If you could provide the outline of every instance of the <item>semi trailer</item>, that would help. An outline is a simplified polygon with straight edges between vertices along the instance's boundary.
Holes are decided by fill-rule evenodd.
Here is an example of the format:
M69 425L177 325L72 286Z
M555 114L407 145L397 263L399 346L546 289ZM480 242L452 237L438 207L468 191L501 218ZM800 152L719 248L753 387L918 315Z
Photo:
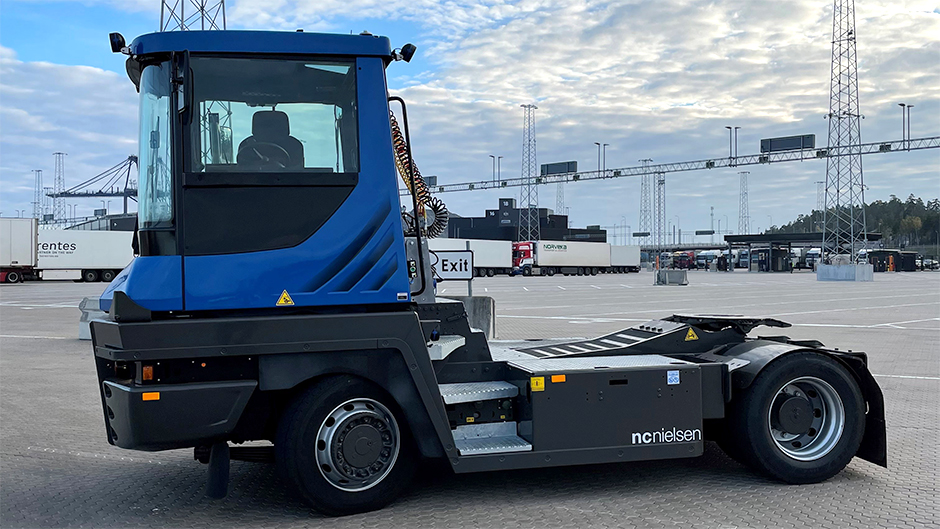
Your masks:
M610 267L602 270L604 273L622 273L639 272L641 259L639 246L631 245L609 245L610 253Z
M385 37L287 32L215 31L147 34L127 45L119 34L111 34L112 51L126 53L128 76L140 92L141 168L138 242L141 254L108 286L99 303L108 316L91 323L105 440L121 448L147 451L192 448L196 460L207 464L207 495L219 498L227 493L229 460L273 461L290 489L320 512L338 516L381 508L406 491L420 459L437 459L457 473L693 457L703 455L705 439L715 439L726 452L756 471L786 483L817 483L836 475L855 457L886 466L883 394L867 368L867 355L781 335L748 336L755 327L785 328L787 323L769 318L669 314L599 338L510 349L492 343L469 325L464 304L434 297L427 238L441 232L447 209L429 193L411 156L407 104L387 91L385 72L395 61L412 59L414 45L393 49ZM215 111L221 101L234 115L224 131ZM396 180L399 175L411 193L402 211ZM233 141L200 143L217 135Z
M134 257L132 245L134 233L129 231L39 230L37 219L0 219L0 245L3 249L2 266L0 281L15 282L26 280L69 280L90 282L99 281L110 282Z
M473 273L474 277L492 277L496 275L507 275L512 273L512 241L445 238L435 238L428 241L428 246L431 252L447 250L465 250L469 248L473 253L473 260L474 266Z

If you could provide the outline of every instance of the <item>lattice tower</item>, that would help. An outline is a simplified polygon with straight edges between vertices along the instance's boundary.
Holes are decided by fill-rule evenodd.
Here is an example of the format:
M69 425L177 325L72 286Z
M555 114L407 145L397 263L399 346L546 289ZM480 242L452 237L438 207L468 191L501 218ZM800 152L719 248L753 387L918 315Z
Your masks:
M639 160L643 165L645 171L641 176L641 182L640 199L638 232L649 232L652 234L652 221L653 217L651 201L651 191L653 175L649 173L646 169L653 160L648 158ZM652 235L641 239L641 243L650 243Z
M54 192L52 187L43 187L43 204L42 208L44 217L46 215L51 215L53 212L53 200L50 195Z
M524 119L521 175L524 181L521 189L520 204L519 241L540 241L540 226L538 212L538 189L536 181L538 174L536 146L535 111L538 107L533 104L525 104L520 106L524 109Z
M42 220L43 204L42 170L32 170L35 178L34 193L34 199L32 203L33 207L33 217Z
M860 249L864 248L867 237L862 162L859 144L861 144L858 88L854 0L833 0L832 50L828 144L829 148L838 147L849 147L848 155L828 158L825 185L825 201L823 211L823 252L829 252L833 255L846 255L851 263Z
M750 231L750 221L748 199L748 182L747 182L749 171L739 171L740 179L739 208L738 225L738 234L748 234Z
M710 205L710 229L713 233L710 237L710 243L713 244L714 242L714 230L715 226L714 219L714 207Z
M555 213L558 215L565 215L565 195L564 182L560 182L557 184L556 195L556 206Z
M65 180L65 174L64 159L67 154L62 152L54 152L55 163L55 167L53 187L53 191L55 195L53 199L53 213L55 222L65 222L67 216L65 199L61 194L66 191Z
M161 10L160 31L213 30L226 30L225 7L224 0L213 1L197 0L163 0L161 4Z
M162 0L160 32L196 30L226 30L225 5L224 0ZM231 105L226 102L209 101L201 104L200 114L202 137L202 162L211 164L230 164L235 162L232 150Z

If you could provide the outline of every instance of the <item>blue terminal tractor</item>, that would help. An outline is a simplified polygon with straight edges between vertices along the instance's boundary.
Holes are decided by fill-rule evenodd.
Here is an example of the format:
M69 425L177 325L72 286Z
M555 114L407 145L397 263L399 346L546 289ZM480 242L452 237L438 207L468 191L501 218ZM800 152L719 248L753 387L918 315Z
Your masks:
M112 50L126 55L127 74L140 95L140 169L137 256L100 299L107 316L91 323L106 438L113 446L146 451L189 448L208 469L207 495L220 498L227 493L229 460L272 461L301 499L325 514L342 515L382 508L406 490L420 458L442 459L457 473L699 456L708 438L758 472L788 483L816 483L838 474L853 457L887 465L883 399L863 353L832 350L816 341L747 336L756 326L789 327L775 319L674 314L595 339L512 350L493 344L469 321L464 303L436 297L427 239L445 231L448 209L426 187L412 156L406 103L388 92L385 69L415 53L413 44L393 50L387 38L370 35L332 35L298 32L196 31L142 35L128 45L120 34L111 34ZM403 204L398 195L399 177L411 192Z

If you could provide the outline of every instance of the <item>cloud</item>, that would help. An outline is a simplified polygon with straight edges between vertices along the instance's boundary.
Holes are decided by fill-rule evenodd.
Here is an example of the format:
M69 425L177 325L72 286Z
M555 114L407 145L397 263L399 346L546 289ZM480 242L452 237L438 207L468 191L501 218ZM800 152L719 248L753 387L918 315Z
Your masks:
M4 189L0 202L0 209L7 215L13 215L15 209L27 209L30 215L34 180L32 169L43 169L45 186L52 187L54 175L53 152L66 152L66 182L68 186L74 185L114 165L137 150L136 130L137 122L136 97L132 86L126 78L115 73L85 66L66 66L43 62L23 62L18 60L14 51L4 47L0 47L0 167L0 176ZM80 202L80 211L89 213L101 203L84 200Z
M740 125L739 152L756 153L760 138L815 132L818 146L826 143L830 61L831 3L805 0L772 3L735 0L612 1L558 0L450 0L442 3L429 0L240 0L227 5L229 27L323 30L345 32L351 26L398 34L411 29L426 68L398 63L389 66L390 87L409 102L415 157L425 174L436 174L443 183L491 177L491 154L501 155L503 176L519 176L523 103L536 102L539 162L578 160L582 169L593 169L598 161L593 141L608 142L607 167L631 166L646 157L662 162L725 156L728 140L724 125ZM940 16L933 3L921 0L869 0L857 5L857 24L862 133L866 141L898 138L897 101L914 102L914 136L940 135ZM99 154L103 169L125 156L122 143L134 137L133 91L115 74L36 63L17 63L10 50L0 50L4 67L13 62L33 81L3 75L3 149L19 141L44 146L59 135L47 127L72 130L60 137L82 144L73 151ZM815 182L826 175L822 161L750 167L751 214L756 226L793 217L815 207ZM669 174L667 188L669 215L680 214L683 226L705 227L711 205L724 224L736 225L738 177L734 170ZM940 152L868 156L864 161L871 199L913 193L927 197L939 196ZM635 178L568 185L565 195L576 224L636 223L639 181ZM478 215L499 196L518 195L518 190L443 195L451 209L462 215ZM55 72L69 84L96 81L96 87L71 98L47 82ZM113 108L109 127L94 129L100 107ZM81 139L86 131L119 131L112 140ZM542 206L555 207L555 187L540 188ZM12 162L7 155L0 164L6 182ZM23 132L12 140L7 123ZM54 109L66 105L74 120ZM15 170L33 167L26 161Z

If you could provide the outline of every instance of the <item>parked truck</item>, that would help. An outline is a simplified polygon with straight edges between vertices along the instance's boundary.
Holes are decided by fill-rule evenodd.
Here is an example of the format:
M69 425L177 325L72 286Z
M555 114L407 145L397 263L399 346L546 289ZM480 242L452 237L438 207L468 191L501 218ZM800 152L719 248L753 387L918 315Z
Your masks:
M775 318L670 314L597 338L558 344L530 343L513 349L491 342L470 324L464 303L436 298L426 241L446 228L446 208L427 188L412 158L405 101L387 93L386 67L415 55L413 44L394 49L385 37L294 32L155 32L126 43L120 34L111 34L111 50L127 54L126 69L141 95L140 254L102 294L99 307L109 315L90 322L104 441L125 449L151 451L192 448L196 460L207 464L207 495L218 498L227 494L230 460L273 461L286 488L324 514L341 515L379 509L409 490L409 481L422 461L433 459L457 473L685 458L704 455L706 438L753 470L786 483L819 483L839 473L855 457L887 466L884 398L864 353L828 348L817 340L791 339L772 331L757 339L747 335L758 326L789 327ZM585 273L610 265L610 251L603 243L529 243L529 268ZM202 119L211 100L246 118L231 121L233 137L244 138L235 157L221 141L201 146L201 139L219 134L219 119ZM401 201L394 176L397 169L410 193ZM109 472L141 472L139 465L113 465ZM814 491L777 490L792 497L812 497ZM305 153L301 138L323 147ZM427 226L422 210L436 211Z
M513 263L514 273L526 276L537 275L553 276L557 273L565 275L596 275L602 270L610 267L611 263L610 245L606 243L566 241L527 241L513 243Z
M507 275L512 273L512 241L448 238L436 238L428 240L428 246L431 252L442 250L466 250L469 242L469 248L473 253L473 260L474 266L473 273L474 277L492 277L496 275Z
M0 282L16 283L33 276L37 261L38 220L34 218L0 218Z
M0 237L3 250L3 281L14 282L25 280L69 280L90 282L99 281L109 282L134 259L132 243L134 233L129 231L45 230L38 230L36 219L0 219Z

